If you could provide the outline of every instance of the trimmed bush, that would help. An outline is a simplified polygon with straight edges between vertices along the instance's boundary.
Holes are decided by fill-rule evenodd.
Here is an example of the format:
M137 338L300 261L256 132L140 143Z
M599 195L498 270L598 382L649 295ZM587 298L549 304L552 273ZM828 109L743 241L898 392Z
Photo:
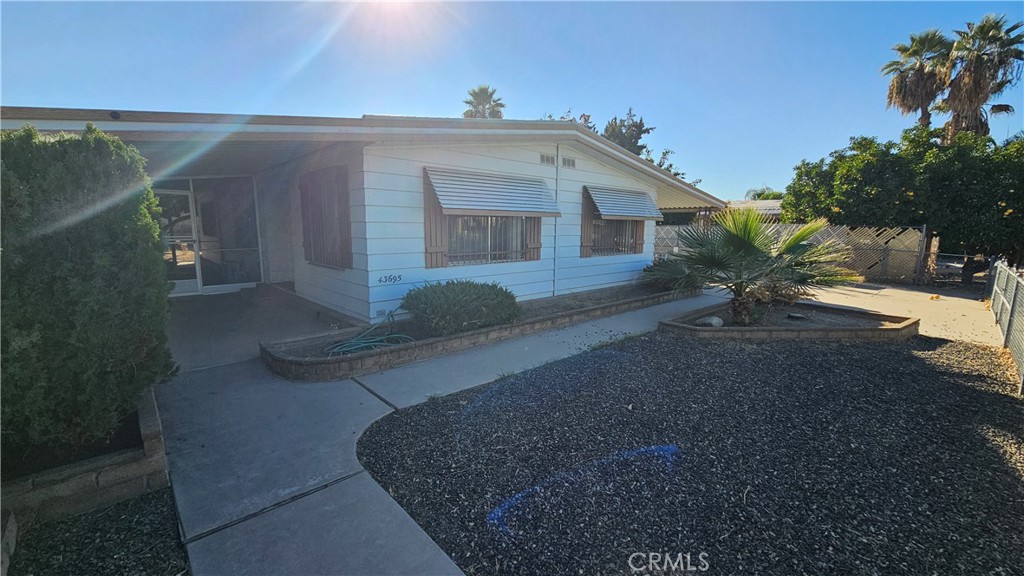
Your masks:
M444 283L429 284L409 291L403 299L402 307L411 314L415 322L425 331L434 336L449 335L483 327L514 322L521 315L521 310L512 292L496 283L483 283L467 280L451 280Z
M141 389L170 374L172 363L166 343L167 297L168 293L157 221L158 208L139 152L89 125L82 135L41 136L32 126L2 134L2 265L3 290L0 299L3 311L0 377L2 385L3 445L78 444L108 436L125 416L134 410Z

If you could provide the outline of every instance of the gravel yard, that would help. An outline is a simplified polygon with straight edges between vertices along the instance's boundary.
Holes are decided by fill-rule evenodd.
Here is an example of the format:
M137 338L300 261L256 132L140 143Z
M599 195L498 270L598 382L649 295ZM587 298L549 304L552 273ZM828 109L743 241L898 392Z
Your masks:
M176 515L171 490L167 488L116 504L105 509L66 519L35 525L19 535L10 570L10 576L65 576L90 575L133 576L137 575L174 576L188 574L188 566L184 548L179 540Z
M467 574L628 574L633 553L690 554L695 569L703 552L709 574L897 574L1020 574L1024 567L1024 403L1016 394L1011 365L1000 350L986 346L919 337L903 344L705 341L664 334L648 334L504 378L490 384L399 411L377 422L361 438L358 449L363 465Z

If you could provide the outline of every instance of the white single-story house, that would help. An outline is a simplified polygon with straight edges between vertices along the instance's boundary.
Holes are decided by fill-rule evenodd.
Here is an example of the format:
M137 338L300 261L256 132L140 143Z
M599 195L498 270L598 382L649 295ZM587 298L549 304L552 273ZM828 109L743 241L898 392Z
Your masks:
M753 209L771 221L776 222L780 221L782 212L782 199L771 199L769 200L739 200L729 201L727 207L731 209Z
M176 295L219 293L267 283L287 286L300 296L363 321L375 322L397 308L407 290L425 283L458 278L500 283L524 300L631 283L653 258L654 222L661 218L658 205L679 208L722 208L726 203L678 179L582 127L570 122L389 117L335 118L2 107L2 130L32 125L42 132L81 131L88 122L140 149L163 209L161 225L167 247L165 258Z

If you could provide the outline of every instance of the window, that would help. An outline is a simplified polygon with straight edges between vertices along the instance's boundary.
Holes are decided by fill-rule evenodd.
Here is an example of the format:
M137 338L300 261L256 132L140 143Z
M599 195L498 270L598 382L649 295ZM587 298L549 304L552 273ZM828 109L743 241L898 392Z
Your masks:
M662 217L650 196L643 192L626 191L586 186L583 191L581 238L581 257L603 256L621 254L643 254L645 220L660 220Z
M557 204L543 179L526 176L484 173L424 167L424 192L425 260L427 268L490 263L540 260L541 222L543 216L559 216Z
M526 236L528 218L511 216L448 216L448 246L447 257L449 265L462 265L498 262L520 261L528 259Z
M605 255L642 253L643 241L642 235L643 221L631 220L604 220L599 217L592 219L593 235L593 243L591 251L591 256L601 256Z
M352 267L352 252L350 206L347 173L346 167L330 167L311 172L302 176L300 183L303 238L303 244L306 261L315 265L343 269Z

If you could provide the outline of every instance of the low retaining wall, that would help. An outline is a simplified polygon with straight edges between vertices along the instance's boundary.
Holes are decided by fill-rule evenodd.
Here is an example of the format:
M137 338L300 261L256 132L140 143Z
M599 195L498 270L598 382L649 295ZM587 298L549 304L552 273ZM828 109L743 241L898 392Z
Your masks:
M479 329L451 336L432 338L376 350L335 357L301 356L290 354L288 349L308 348L310 344L338 341L345 337L338 334L260 345L262 359L274 373L287 379L301 381L323 381L343 379L401 366L425 359L457 352L487 343L495 342L561 327L671 301L681 297L675 292L665 292L536 318L513 324Z
M682 320L659 321L659 331L681 333L701 338L720 338L762 340L856 340L901 341L917 335L919 331L920 319L888 315L817 303L799 303L794 306L825 310L887 322L894 325L877 327L775 327L767 326L699 327L682 323L687 320L693 320L717 313L728 313L728 304L718 304L694 311L686 315Z
M149 491L165 487L169 484L166 465L163 439L153 389L148 387L139 401L139 418L143 447L96 457L38 473L5 483L1 487L3 509L13 511L22 527L34 522L78 514L143 494Z

